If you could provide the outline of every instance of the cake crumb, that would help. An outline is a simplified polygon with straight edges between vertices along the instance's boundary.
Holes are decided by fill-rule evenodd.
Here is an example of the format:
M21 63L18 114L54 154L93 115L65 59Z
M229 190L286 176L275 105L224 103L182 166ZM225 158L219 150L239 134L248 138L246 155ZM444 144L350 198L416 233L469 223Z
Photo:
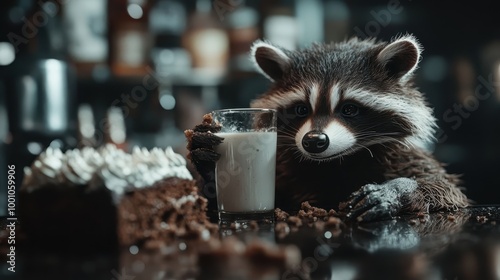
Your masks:
M479 223L486 223L488 220L489 219L485 216L477 216L476 219Z
M299 217L295 216L290 216L290 218L289 216L287 220L289 224L289 225L293 226L298 227L302 226L302 221Z
M321 220L318 221L313 224L316 230L320 231L318 232L323 232L325 230L326 226L326 222L325 222Z
M309 202L307 201L306 201L301 204L301 211L300 209L297 216L301 218L301 219L308 220L308 222L314 222L318 220L322 220L325 221L328 217L336 214L336 213L332 208L329 212L325 209L317 207L311 206Z
M335 229L340 230L342 224L343 224L337 213L334 209L327 210L319 207L312 206L308 200L301 203L301 208L296 215L292 215L279 208L276 208L275 213L275 218L278 223L276 227L277 236L280 237L286 236L290 232L298 231L299 228L305 226L316 229L316 230L321 232L327 229ZM285 222L284 224L279 222Z
M243 254L244 257L248 258L251 262L266 265L270 263L275 264L281 264L287 267L297 266L300 262L300 252L291 248L297 248L293 245L283 246L279 246L259 240L255 240L248 244Z
M286 221L290 214L279 208L276 208L275 211L275 217L276 221Z
M276 235L277 235L279 239L283 239L285 237L290 233L290 229L289 225L285 222L281 222L283 221L276 223L275 229Z
M327 221L326 222L325 226L328 228L340 229L342 222L339 218L335 217L329 217Z
M212 124L213 120L212 114L210 113L208 113L204 115L203 116L202 124L208 125Z
M252 230L257 230L259 229L259 225L258 225L257 221L253 220L248 223L248 227Z

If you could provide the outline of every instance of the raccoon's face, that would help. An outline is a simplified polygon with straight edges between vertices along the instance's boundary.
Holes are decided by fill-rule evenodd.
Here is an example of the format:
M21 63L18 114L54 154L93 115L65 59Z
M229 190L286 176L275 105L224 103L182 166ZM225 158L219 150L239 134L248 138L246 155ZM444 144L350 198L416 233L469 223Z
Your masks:
M300 157L318 161L326 161L351 154L362 149L370 150L370 145L397 142L407 145L422 145L432 137L435 121L420 92L413 88L409 80L418 63L420 56L420 47L413 37L407 36L390 43L375 43L371 41L360 41L356 39L333 45L317 45L309 49L295 52L290 52L261 41L255 42L252 52L254 61L263 74L274 82L271 90L252 102L252 107L260 107L277 109L279 113L278 127L279 139L278 144L300 153Z

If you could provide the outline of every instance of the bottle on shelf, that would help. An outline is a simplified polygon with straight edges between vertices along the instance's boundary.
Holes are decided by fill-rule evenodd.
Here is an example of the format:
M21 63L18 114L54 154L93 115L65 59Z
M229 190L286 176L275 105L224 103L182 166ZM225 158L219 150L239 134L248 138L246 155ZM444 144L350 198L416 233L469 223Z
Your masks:
M189 76L189 72L191 68L191 62L189 54L182 46L181 42L183 33L185 31L187 18L186 9L183 3L178 0L158 0L152 8L150 13L149 24L149 28L153 38L153 44L151 57L155 72L160 77L185 76Z
M227 14L225 21L227 26L229 39L230 53L230 65L232 70L247 71L254 71L254 66L248 56L248 54L254 41L258 39L260 34L258 29L259 15L256 10L250 7L239 7L239 8Z
M294 50L297 48L298 40L299 28L296 17L294 15L294 10L293 1L287 0L281 0L279 1L275 1L271 3L266 3L266 14L263 23L263 32L264 38L277 45L289 50Z
M196 11L189 17L187 29L182 39L183 46L188 50L192 59L192 66L195 71L203 75L216 77L224 75L226 71L229 54L229 42L227 33L222 24L215 15L212 9L212 4L210 0L196 0Z
M93 76L98 79L102 77L98 76L103 73L103 68L107 70L108 48L108 40L106 36L107 30L107 11L106 2L101 0L71 0L63 5L63 25L67 42L68 56L71 63L75 66L78 76L83 77Z
M118 148L123 150L127 150L127 144L126 139L127 141L126 129L123 112L122 112L121 108L115 107L110 107L107 112L107 121L104 132L105 138L105 143L114 145Z
M152 0L109 0L108 4L109 42L109 61L112 73L118 76L143 76L148 74L149 56L152 40L148 28L150 7L151 9Z
M348 6L344 1L336 0L329 0L324 3L325 32L324 36L326 42L338 42L343 40L348 37L349 33L352 28L350 25L351 16L351 12Z
M97 143L96 144L95 131L95 124L94 115L91 106L88 104L83 104L78 107L78 148L87 147L95 147Z

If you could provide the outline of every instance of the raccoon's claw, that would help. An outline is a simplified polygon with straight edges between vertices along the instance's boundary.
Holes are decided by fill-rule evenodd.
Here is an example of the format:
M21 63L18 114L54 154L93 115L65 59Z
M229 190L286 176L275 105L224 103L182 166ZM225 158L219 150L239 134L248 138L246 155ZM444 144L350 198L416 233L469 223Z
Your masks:
M340 205L340 211L345 213L346 219L351 221L364 222L387 219L391 219L404 208L405 204L408 200L408 196L417 189L417 184L414 180L406 178L397 178L380 185L372 184L365 185L359 190L355 192L350 196L348 201Z
M388 219L392 218L399 210L400 206L397 200L393 201L386 200L386 196L383 185L375 185L372 184L364 186L358 191L352 194L348 202L344 204L340 211L347 212L346 217L349 220L358 221L358 222Z

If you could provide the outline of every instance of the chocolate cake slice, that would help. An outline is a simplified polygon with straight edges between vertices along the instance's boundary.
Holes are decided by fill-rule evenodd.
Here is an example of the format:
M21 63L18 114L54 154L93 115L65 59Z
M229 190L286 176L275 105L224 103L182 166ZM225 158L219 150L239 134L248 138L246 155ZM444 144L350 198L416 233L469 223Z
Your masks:
M167 245L177 239L207 239L218 229L217 225L208 222L206 212L207 200L199 195L194 181L177 178L169 178L156 183L151 187L126 193L118 207L118 235L120 243L127 246L134 245L143 245L147 248L155 248Z
M25 172L25 179L19 192L21 228L27 237L27 245L31 246L61 250L110 250L132 245L153 248L164 246L179 238L208 238L218 227L210 223L205 215L207 200L199 195L196 183L187 169L184 158L170 149L135 149L131 155L110 145L98 150L87 148L80 150L70 150L63 154L60 150L50 148L43 152Z
M224 139L214 134L221 130L221 126L213 122L212 114L204 114L202 124L196 125L194 129L189 129L184 132L188 143L187 148L189 152L187 157L193 164L201 177L198 181L201 192L204 196L208 198L208 209L214 212L217 208L217 203L215 193L215 164L221 155L214 151L214 147L221 143Z

